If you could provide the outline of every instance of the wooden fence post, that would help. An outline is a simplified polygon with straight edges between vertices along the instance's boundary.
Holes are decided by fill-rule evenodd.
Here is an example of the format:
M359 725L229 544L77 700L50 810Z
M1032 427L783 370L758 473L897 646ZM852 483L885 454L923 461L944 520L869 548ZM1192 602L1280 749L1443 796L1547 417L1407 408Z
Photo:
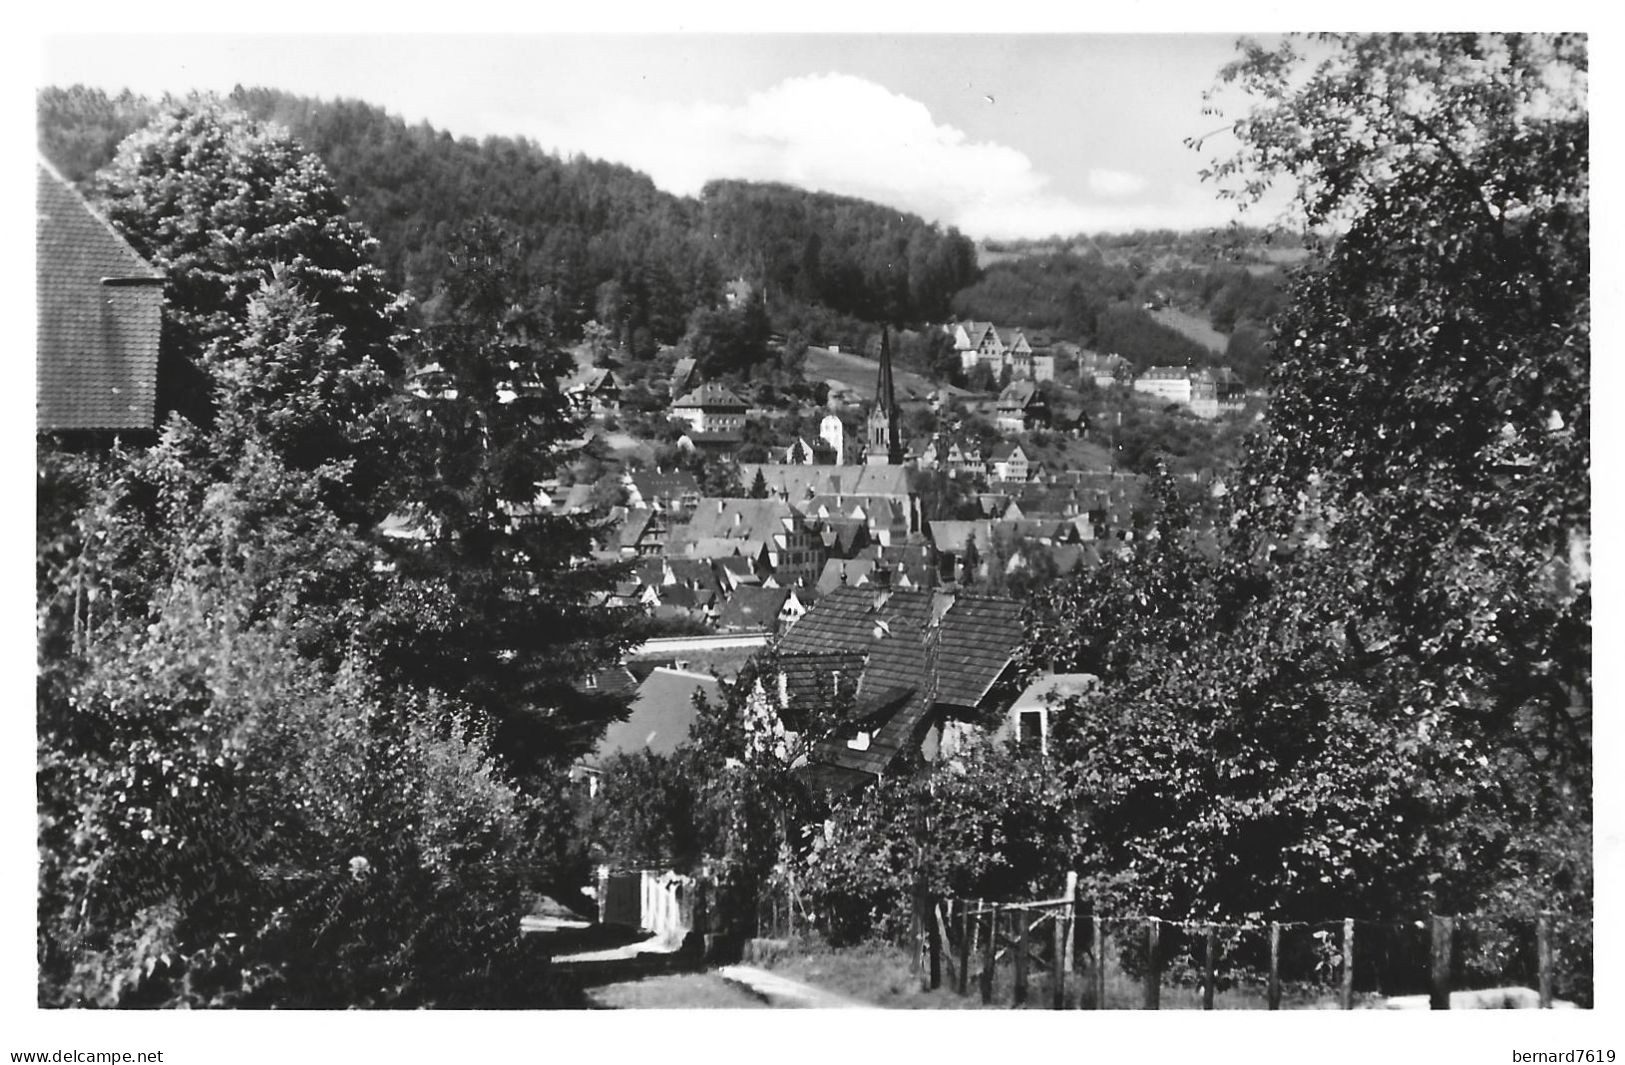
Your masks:
M1431 982L1430 1009L1447 1011L1450 1007L1450 977L1453 929L1453 920L1449 917L1435 915L1432 919L1431 942Z
M1536 926L1536 942L1538 973L1539 1009L1551 1009L1553 996L1553 956L1550 929L1550 911L1541 911L1537 917Z
M1075 941L1077 937L1076 927L1078 910L1077 903L1077 875L1075 871L1068 871L1065 881L1064 897L1068 900L1065 910L1066 920L1063 949L1066 959L1065 965L1068 970L1075 970Z
M1146 938L1146 963L1144 989L1144 1008L1148 1010L1160 1010L1160 961L1159 957L1160 921L1156 916L1147 919Z
M1095 994L1095 1009L1106 1010L1106 946L1104 922L1098 914L1092 917L1093 948L1095 961L1093 975Z
M1016 924L1014 949L1015 957L1014 984L1013 994L1014 1005L1018 1007L1024 1005L1027 997L1028 983L1028 909L1018 906L1013 911Z
M1213 1010L1216 978L1216 957L1217 949L1215 928L1210 924L1206 927L1204 943L1203 1010Z
M929 952L929 990L940 990L942 979L942 968L943 938L940 933L941 921L937 904L931 900L927 916L926 940Z
M992 1004L994 985L994 968L996 959L998 926L1000 909L999 904L995 903L989 907L987 915L988 923L987 935L983 943L983 967L980 975L981 995L984 1004Z
M955 974L955 987L961 998L970 993L970 926L976 917L968 912L963 898L959 903L959 969Z
M1065 909L1057 909L1052 928L1053 952L1051 977L1052 987L1052 1008L1056 1010L1065 1009L1065 983L1069 954L1067 941L1069 937L1069 928L1063 927Z
M1279 921L1271 921L1269 925L1269 959L1268 1010L1279 1010L1281 999L1281 988L1279 968L1280 926Z
M1343 920L1342 939L1342 961L1340 1003L1342 1010L1351 1010L1353 1006L1353 977L1354 955L1353 951L1354 921L1351 917Z

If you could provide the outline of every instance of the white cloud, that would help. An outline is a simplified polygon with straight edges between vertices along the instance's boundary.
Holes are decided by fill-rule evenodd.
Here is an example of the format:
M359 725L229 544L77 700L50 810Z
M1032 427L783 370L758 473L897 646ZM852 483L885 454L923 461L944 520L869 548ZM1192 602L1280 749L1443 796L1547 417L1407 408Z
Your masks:
M735 105L663 103L653 107L607 102L589 114L529 126L531 136L545 146L621 162L648 173L663 190L692 196L710 179L723 178L785 182L806 188L859 197L914 212L979 237L1030 236L1177 224L1167 210L1127 204L1083 204L1049 191L1050 181L1021 150L1002 144L972 141L962 130L936 121L924 104L868 80L840 73L790 78ZM1122 201L1145 189L1146 181L1136 175L1104 169L1088 172L1091 190Z
M1133 195L1143 190L1146 185L1145 179L1135 174L1117 170L1094 168L1088 171L1087 177L1090 190L1098 195L1109 197L1121 197Z

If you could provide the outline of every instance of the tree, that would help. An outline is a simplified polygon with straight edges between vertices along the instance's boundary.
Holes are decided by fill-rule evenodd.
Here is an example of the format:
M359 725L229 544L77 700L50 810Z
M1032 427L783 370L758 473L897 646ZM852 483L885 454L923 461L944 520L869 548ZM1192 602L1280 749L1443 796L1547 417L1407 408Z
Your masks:
M767 498L769 491L762 468L757 468L748 494L751 499L763 499Z
M1196 509L1164 489L1154 523L1107 563L1041 594L1034 616L1033 659L1100 672L1106 684L1088 713L1063 716L1057 747L1090 806L1097 876L1111 876L1141 904L1180 912L1305 915L1491 911L1515 920L1548 903L1586 920L1591 911L1590 658L1588 408L1588 188L1584 45L1569 38L1444 37L1326 38L1308 71L1290 42L1273 52L1251 47L1222 77L1259 101L1233 127L1243 146L1210 172L1256 193L1269 176L1295 179L1308 218L1341 223L1324 258L1298 274L1277 326L1270 415L1226 493ZM1567 941L1575 994L1588 995L1589 936Z
M557 347L525 275L520 248L498 225L484 219L469 227L447 273L439 318L424 329L422 391L408 402L402 497L423 537L394 551L399 609L388 612L374 636L389 672L417 688L443 691L488 712L496 723L495 746L511 768L524 774L564 762L589 747L620 706L612 700L575 691L573 681L614 661L629 639L627 612L595 605L595 596L612 588L620 568L590 562L595 517L534 512L538 484L582 452L569 442L580 430L578 414L558 383L569 357Z
M397 368L393 345L400 326L395 301L369 257L375 244L360 226L346 218L345 204L320 161L279 130L255 121L208 98L170 107L121 144L115 159L97 176L94 187L106 216L138 251L166 274L165 358L198 363L207 370L230 352L246 321L249 300L278 270L281 280L303 292L328 331L343 331L348 367L370 362L388 373Z

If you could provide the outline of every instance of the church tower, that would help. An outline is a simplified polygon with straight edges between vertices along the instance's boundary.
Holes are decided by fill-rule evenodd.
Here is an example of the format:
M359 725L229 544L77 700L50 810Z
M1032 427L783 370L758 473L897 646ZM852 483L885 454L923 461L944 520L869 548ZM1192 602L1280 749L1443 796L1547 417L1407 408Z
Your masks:
M902 465L904 460L904 448L899 425L900 415L896 400L891 362L888 331L883 327L880 352L876 402L868 420L866 464Z

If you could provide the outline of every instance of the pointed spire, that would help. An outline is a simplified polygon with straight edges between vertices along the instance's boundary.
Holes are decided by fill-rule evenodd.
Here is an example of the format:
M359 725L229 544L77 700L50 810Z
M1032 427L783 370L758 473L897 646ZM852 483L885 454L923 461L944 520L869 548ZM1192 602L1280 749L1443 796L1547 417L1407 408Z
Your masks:
M889 330L883 325L880 354L875 407L870 419L870 453L877 453L883 448L887 464L901 465L905 457L899 422L899 411L896 400L889 342ZM871 457L870 463L879 461Z
M888 414L896 408L895 393L891 363L889 341L889 331L884 325L882 331L877 387L877 405Z

